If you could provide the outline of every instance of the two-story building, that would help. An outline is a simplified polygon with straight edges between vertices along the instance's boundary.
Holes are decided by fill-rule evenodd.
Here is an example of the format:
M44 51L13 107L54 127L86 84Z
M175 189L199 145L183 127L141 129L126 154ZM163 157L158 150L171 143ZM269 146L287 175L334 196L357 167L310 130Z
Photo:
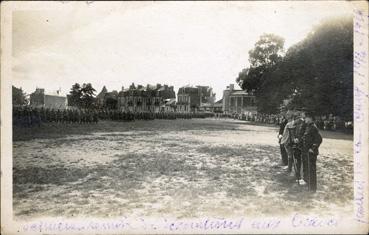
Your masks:
M177 111L180 112L193 112L204 111L209 109L210 110L215 100L215 93L213 93L212 88L208 86L186 86L179 88L177 95Z
M54 93L45 93L45 89L41 88L36 88L35 92L31 93L30 96L30 105L33 107L41 108L41 107L45 108L56 109L66 109L67 107L67 97L61 95L61 91L59 90Z
M223 113L228 114L241 114L252 115L257 113L256 100L255 95L244 90L234 88L234 84L230 84L223 92L223 100L222 98L223 106Z
M148 85L145 87L141 85L136 86L133 82L128 89L124 89L124 86L118 94L118 109L123 111L140 112L158 112L162 111L161 107L165 104L167 99L175 99L174 87L172 86L157 84L156 86Z

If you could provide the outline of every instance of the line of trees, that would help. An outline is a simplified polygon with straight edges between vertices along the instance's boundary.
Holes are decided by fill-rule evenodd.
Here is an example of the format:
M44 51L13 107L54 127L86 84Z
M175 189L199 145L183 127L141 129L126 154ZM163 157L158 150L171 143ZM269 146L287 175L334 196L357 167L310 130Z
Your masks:
M326 115L333 114L352 121L353 107L353 22L351 17L330 18L315 26L304 40L284 51L284 39L279 36L271 34L264 34L249 53L250 66L240 72L236 81L245 90L254 92L257 99L258 112L272 114L278 113L284 100L289 100L288 108L298 108L303 107L313 111L318 115Z

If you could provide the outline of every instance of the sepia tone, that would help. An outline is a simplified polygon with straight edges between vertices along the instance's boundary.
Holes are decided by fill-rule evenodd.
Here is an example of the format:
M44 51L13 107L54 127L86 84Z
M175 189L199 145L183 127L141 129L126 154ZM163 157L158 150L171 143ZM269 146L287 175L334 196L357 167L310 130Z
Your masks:
M309 7L304 3L284 3L280 6L267 2L209 2L167 3L163 2L95 3L86 2L56 13L53 9L12 11L11 113L12 151L12 218L22 226L22 232L56 232L43 219L64 218L69 221L98 218L110 219L123 218L141 222L148 218L170 218L176 221L188 221L206 218L205 222L169 222L146 224L137 231L150 233L154 231L176 233L196 231L209 232L258 232L289 231L280 218L289 218L293 227L335 232L352 215L358 216L358 201L356 180L358 147L356 131L361 124L355 107L357 87L354 78L358 54L354 53L355 11L349 3L323 2ZM86 228L76 222L82 232L101 231L90 224ZM139 228L127 222L132 230L108 230L104 232L132 232ZM246 226L248 218L270 218L263 222L251 222ZM36 230L30 222L42 220ZM95 21L84 18L98 13ZM296 18L298 12L305 17Z

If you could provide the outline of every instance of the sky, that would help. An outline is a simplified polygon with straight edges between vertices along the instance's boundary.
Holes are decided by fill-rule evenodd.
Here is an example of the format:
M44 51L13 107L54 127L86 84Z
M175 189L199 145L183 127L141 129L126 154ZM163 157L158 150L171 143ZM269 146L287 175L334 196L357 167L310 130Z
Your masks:
M81 2L50 2L44 7L13 11L12 21L12 84L22 88L29 94L39 87L51 92L61 88L63 94L67 94L74 83L92 83L98 94L104 85L110 90L121 90L122 86L126 88L132 83L145 85L159 83L173 85L177 93L178 88L185 85L207 85L212 87L218 100L222 98L222 93L226 86L235 82L239 72L248 66L248 52L263 33L273 33L285 38L285 49L304 39L314 26L326 18L351 14L352 8L349 2L337 1L293 2L289 1L271 2L265 1L211 2L95 2L91 3Z

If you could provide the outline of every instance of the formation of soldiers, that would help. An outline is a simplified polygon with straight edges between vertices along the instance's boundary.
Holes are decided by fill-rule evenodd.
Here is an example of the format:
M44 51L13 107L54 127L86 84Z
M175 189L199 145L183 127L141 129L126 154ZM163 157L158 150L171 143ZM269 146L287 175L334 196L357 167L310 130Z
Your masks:
M98 122L98 115L97 111L93 110L66 109L58 109L40 108L36 108L28 106L23 106L21 107L13 107L13 125L16 126L30 127L33 126L39 126L43 123L66 123L64 124L72 123L85 124Z
M190 113L168 112L135 112L115 110L103 110L99 111L99 118L103 120L124 121L144 120L165 119L173 120L176 119L183 119L200 118L204 118L213 117L213 113Z
M178 119L206 118L215 116L211 113L187 113L165 112L134 112L114 110L100 110L94 109L90 110L72 109L64 109L36 108L29 106L21 106L19 107L13 107L13 126L19 126L26 127L39 126L43 123L48 123L67 124L72 123L83 124L98 123L99 120L124 121L146 120L163 119L171 119L169 120Z

